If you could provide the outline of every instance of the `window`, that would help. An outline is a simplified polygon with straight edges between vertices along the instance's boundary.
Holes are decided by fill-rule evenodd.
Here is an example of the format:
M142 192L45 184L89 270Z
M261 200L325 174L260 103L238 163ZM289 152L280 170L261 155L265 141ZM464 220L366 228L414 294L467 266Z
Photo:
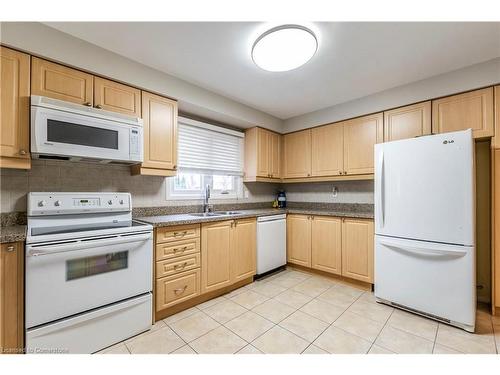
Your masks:
M244 133L180 117L178 127L178 172L176 176L169 179L167 190L167 199L198 199L203 198L206 184L211 186L211 198L219 199L240 197L242 190L243 160L243 141Z

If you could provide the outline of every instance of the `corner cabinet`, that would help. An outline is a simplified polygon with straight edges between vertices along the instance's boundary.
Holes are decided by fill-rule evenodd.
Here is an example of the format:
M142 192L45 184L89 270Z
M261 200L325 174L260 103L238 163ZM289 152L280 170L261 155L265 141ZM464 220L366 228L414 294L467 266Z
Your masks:
M265 181L280 181L281 175L281 135L259 127L255 127L247 130L245 133L245 164L244 168L245 172L244 177L244 182Z
M7 48L0 46L1 70L0 91L1 95L0 106L0 168L31 169L29 138L30 125L29 121L30 111L30 59L29 55Z
M202 261L201 270L201 292L206 293L223 288L252 277L256 272L256 219L248 219L230 220L219 222L202 224L201 231L201 257Z
M164 176L172 176L176 174L177 165L177 117L178 109L176 101L157 95L142 91L142 110L144 125L144 145L143 147L144 159L142 163L138 165L132 166L132 174Z
M432 130L434 134L464 130L470 128L472 129L474 138L486 138L494 136L494 100L493 87L482 89L446 97L432 101Z
M428 101L383 112L384 113L384 142L392 141L416 137L431 134L431 101Z
M374 233L374 224L372 219L343 218L326 216L291 214L287 218L287 259L289 263L334 274L368 283L373 283L374 257L373 253Z
M24 294L24 244L20 242L15 243L5 243L0 245L0 353L10 354L21 353L23 349L24 325L24 310L23 306Z

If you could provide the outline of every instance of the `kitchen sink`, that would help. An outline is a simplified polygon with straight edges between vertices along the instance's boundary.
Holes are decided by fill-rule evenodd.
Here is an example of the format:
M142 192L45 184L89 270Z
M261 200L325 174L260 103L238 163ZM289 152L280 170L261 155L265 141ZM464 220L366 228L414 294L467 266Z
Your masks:
M223 214L219 213L212 212L209 212L205 213L195 213L189 214L190 216L201 217L210 217L223 216Z
M214 214L223 215L238 215L242 213L238 211L217 211L213 213L216 213Z

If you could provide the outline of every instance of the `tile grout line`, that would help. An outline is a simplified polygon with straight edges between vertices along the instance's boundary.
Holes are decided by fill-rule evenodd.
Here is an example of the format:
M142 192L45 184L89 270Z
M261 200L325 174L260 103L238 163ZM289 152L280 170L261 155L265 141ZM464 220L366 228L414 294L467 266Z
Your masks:
M370 347L367 353L370 351L382 332L384 330L393 314L395 310L394 307L390 314L383 326L379 333L377 335ZM385 346L379 345L383 348L392 352L392 350L388 350L390 349L383 347Z

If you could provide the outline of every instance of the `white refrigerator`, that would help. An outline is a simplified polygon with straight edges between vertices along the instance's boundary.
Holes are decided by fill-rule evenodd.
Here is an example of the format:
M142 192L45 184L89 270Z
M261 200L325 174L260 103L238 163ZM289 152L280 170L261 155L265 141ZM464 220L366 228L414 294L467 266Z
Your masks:
M375 151L375 295L378 301L411 311L473 332L475 327L476 299L475 260L475 199L474 144L471 130L462 131L377 144Z

